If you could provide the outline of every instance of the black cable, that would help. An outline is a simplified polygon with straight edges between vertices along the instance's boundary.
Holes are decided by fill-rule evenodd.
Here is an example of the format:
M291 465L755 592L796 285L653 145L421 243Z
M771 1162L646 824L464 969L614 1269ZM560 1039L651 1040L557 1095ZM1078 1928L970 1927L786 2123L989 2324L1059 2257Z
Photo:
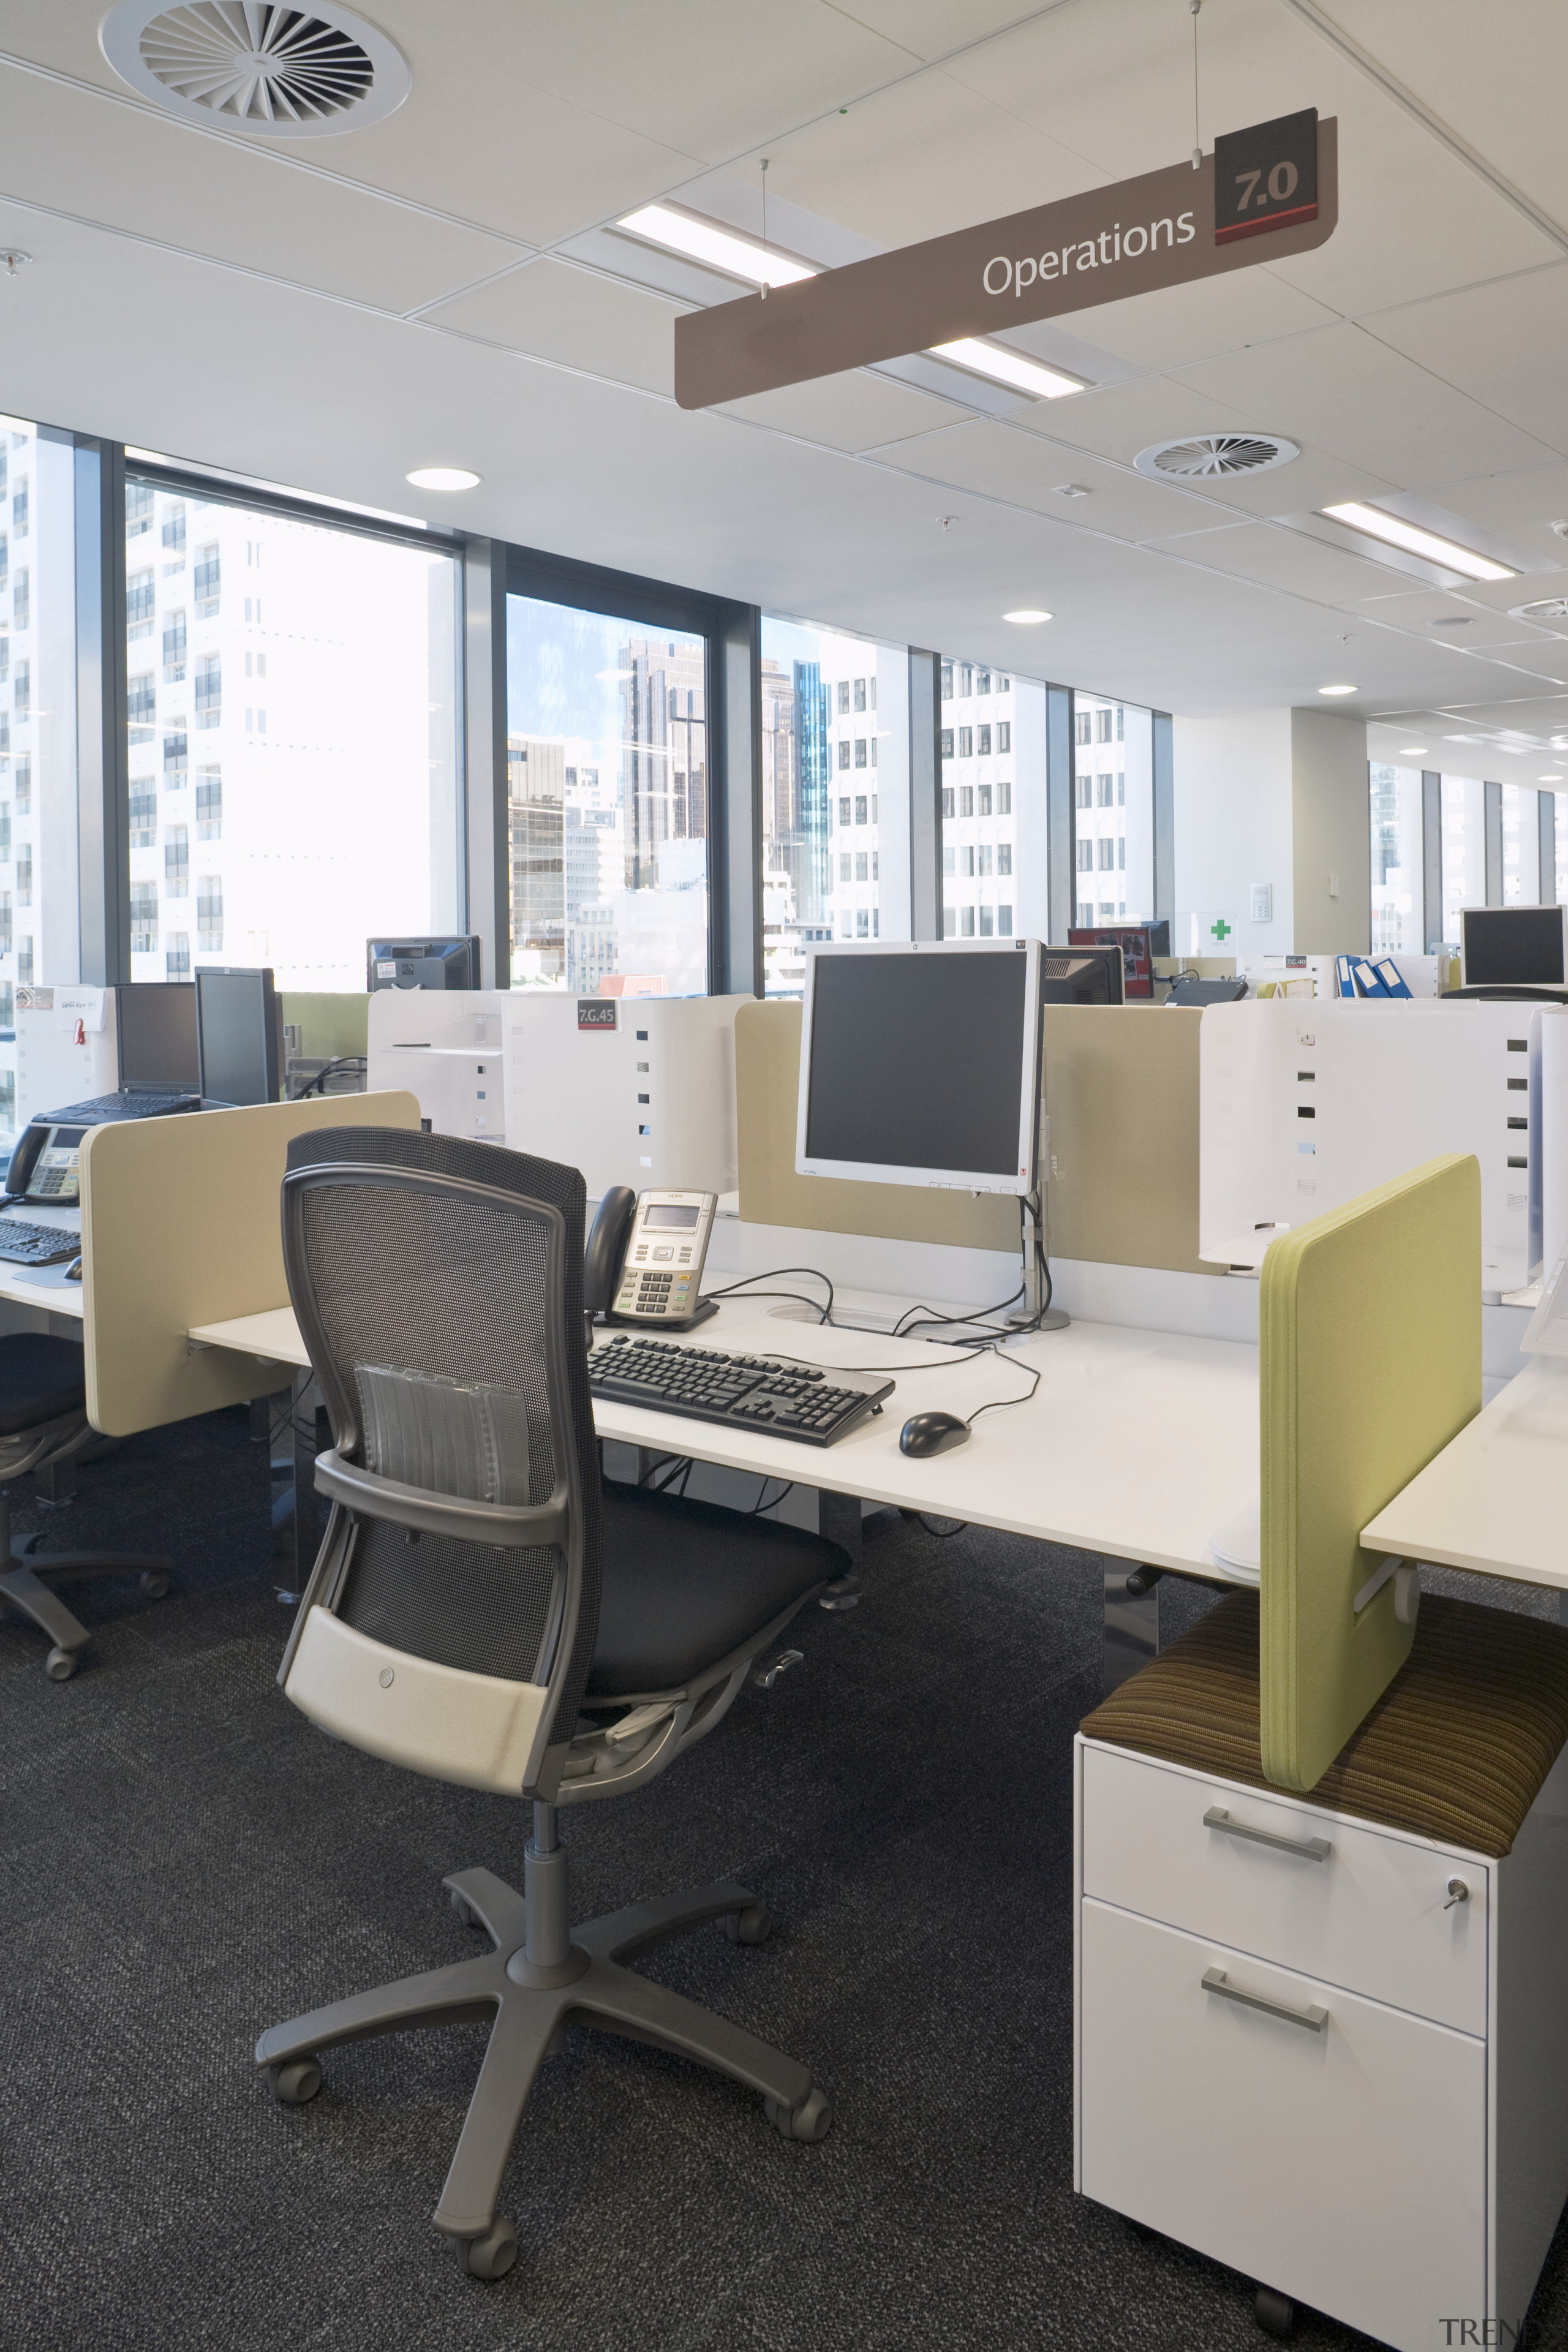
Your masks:
M793 1489L795 1482L784 1482L779 1494L767 1502L763 1501L767 1487L773 1481L771 1477L763 1476L758 1500L748 1516L755 1517L777 1507Z
M802 1266L787 1266L783 1268L766 1270L752 1276L742 1277L733 1284L703 1292L704 1298L720 1298L739 1296L787 1297L795 1299L817 1310L821 1323L830 1323L835 1297L834 1286L830 1277L820 1269ZM749 1289L751 1283L773 1280L791 1274L805 1275L822 1281L827 1287L826 1304L794 1292L755 1292Z
M917 1511L913 1515L927 1534L939 1540L952 1539L967 1529L969 1523L958 1522L945 1528L933 1527L924 1514Z
M367 1057L363 1055L348 1055L331 1059L306 1083L297 1099L302 1100L318 1092L324 1096L326 1082L339 1072L347 1069L356 1069L363 1075L368 1075Z

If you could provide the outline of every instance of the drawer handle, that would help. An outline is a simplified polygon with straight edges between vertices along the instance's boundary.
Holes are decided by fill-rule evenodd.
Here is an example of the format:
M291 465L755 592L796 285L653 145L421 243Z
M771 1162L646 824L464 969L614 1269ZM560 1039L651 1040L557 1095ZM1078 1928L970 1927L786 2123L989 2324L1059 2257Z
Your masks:
M1325 2027L1330 2014L1326 2008L1314 2004L1301 2011L1231 1985L1225 1970L1212 1967L1205 1971L1201 1982L1204 1990L1277 2018L1321 2033Z
M1320 1836L1300 1840L1235 1821L1224 1808L1211 1806L1203 1817L1205 1826L1315 1862L1325 1861L1332 1851L1331 1842Z

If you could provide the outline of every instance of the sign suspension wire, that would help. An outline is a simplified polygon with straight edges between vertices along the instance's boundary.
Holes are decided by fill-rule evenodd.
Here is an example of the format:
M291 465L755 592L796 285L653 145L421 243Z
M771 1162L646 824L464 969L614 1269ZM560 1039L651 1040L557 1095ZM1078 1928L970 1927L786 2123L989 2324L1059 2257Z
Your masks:
M1199 125L1199 71L1198 17L1201 11L1202 0L1189 0L1193 35L1193 71L1194 143L1191 157L1192 168L1196 171L1202 168L1203 152Z

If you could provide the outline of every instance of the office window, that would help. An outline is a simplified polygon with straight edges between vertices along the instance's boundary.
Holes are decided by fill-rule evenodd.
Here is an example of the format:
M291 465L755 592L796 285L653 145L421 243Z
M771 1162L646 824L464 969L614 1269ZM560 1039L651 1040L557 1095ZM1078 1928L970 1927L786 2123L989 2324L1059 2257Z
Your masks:
M1094 845L1091 840L1080 838L1076 845L1077 870L1080 872L1092 870L1094 862Z
M996 845L996 871L999 876L1009 876L1012 871L1013 848L1010 843L1004 842Z
M29 483L26 478L17 483L12 498L12 535L17 541L27 537L30 526L30 506Z
M962 818L973 816L974 797L973 786L960 786L959 791L959 816Z
M1075 740L1079 746L1088 745L1091 740L1091 719L1089 709L1079 707L1075 711Z
M20 661L16 664L13 684L12 716L19 726L31 718L31 661Z
M1095 921L1095 915L1093 902L1078 902L1075 922L1078 928L1092 927Z
M508 596L508 725L513 987L589 992L703 994L709 986L709 769L706 708L708 646L703 635L514 593Z
M14 922L12 892L7 889L0 892L0 954L10 955L13 950L13 926Z
M1368 769L1371 834L1371 949L1374 954L1393 952L1424 953L1426 942L1420 937L1423 898L1422 777L1419 770L1372 761Z
M961 845L958 853L960 875L965 878L973 878L975 872L975 850L973 845Z
M1121 705L1080 691L1075 695L1076 720L1081 742L1121 745L1120 768L1095 769L1092 776L1079 775L1075 798L1075 837L1081 851L1086 837L1093 847L1090 860L1079 859L1079 871L1115 872L1126 877L1109 917L1103 901L1098 918L1091 911L1089 921L1123 919L1115 909L1125 904L1131 920L1146 919L1153 910L1153 795L1152 714L1142 707Z
M976 788L976 813L981 816L986 816L993 814L993 787L988 783L981 783Z
M973 905L963 906L959 910L959 936L972 939L975 934L975 921L976 910Z
M993 845L984 844L978 846L976 853L976 871L981 877L990 877L994 871L994 848Z
M1501 788L1502 863L1503 904L1541 904L1540 841L1537 793L1530 788L1505 784Z
M956 852L954 846L947 845L941 850L941 871L944 879L954 878Z
M132 778L130 788L130 844L132 848L152 846L155 845L157 803L155 784L153 777Z
M133 641L150 634L153 626L156 598L154 569L150 566L127 575L126 614L128 638Z
M975 690L977 696L987 696L991 690L991 675L988 670L981 669L976 671Z
M16 892L17 906L31 907L33 895L33 847L30 842L16 845L15 859Z
M839 854L838 866L838 877L841 883L847 883L852 878L851 863L851 853L845 852Z
M847 714L850 707L850 691L848 680L839 680L837 685L837 709L839 714Z
M958 667L957 692L960 698L969 698L973 693L973 667L967 664L959 664Z
M952 757L954 749L954 730L951 728L940 730L939 741L940 755L944 759Z
M989 937L994 936L994 907L983 905L978 909L979 936Z
M196 832L198 839L210 840L220 838L222 834L223 790L220 767L211 766L198 770L195 796Z
M271 966L280 988L340 992L363 989L365 940L373 934L448 933L458 929L458 563L448 551L269 512L238 499L132 476L127 480L128 567L153 547L169 559L157 569L153 621L160 667L144 670L154 646L132 648L132 759L140 769L155 763L168 794L188 791L194 733L196 797L172 800L180 823L132 845L132 887L153 893L147 919L133 922L132 978L148 981L188 975L194 960ZM251 583L265 532L268 628L242 623L240 598L220 596L225 568ZM247 654L254 670L281 640L289 649L286 665L270 662L266 733L238 698ZM209 901L222 915L191 921L193 824Z
M1009 815L1012 812L1012 787L1010 780L1004 779L997 782L995 788L995 806L997 815Z
M224 941L223 929L224 910L222 877L202 877L197 883L197 944L199 952L222 952Z
M157 948L158 906L157 889L154 881L134 880L131 887L131 950L133 955L153 955Z
M942 813L944 820L950 820L954 817L956 811L956 789L952 787L943 787L942 791Z
M973 730L968 726L958 729L958 756L962 759L967 759L973 756Z
M1440 827L1443 924L1442 943L1457 953L1462 945L1460 914L1464 908L1487 904L1484 832L1485 799L1483 780L1443 774L1440 781Z
M4 530L0 530L0 593L4 593L7 585L9 574L9 542L8 536ZM0 506L1 513L4 506Z
M762 626L761 671L763 761L764 987L769 997L798 995L805 984L805 950L814 940L837 937L908 938L910 916L909 842L908 649L764 614ZM829 719L835 694L832 677L867 717L867 732L856 740L855 769L875 769L889 790L837 796L837 824L856 828L853 865L837 864L827 854L834 803L828 793ZM847 884L856 893L853 919L841 896ZM848 766L847 740L838 744L838 765Z
M992 745L992 728L988 725L983 725L977 728L977 756L990 756Z
M1009 910L1008 919L1023 935L1045 938L1049 932L1046 719L1047 690L1044 684L955 663L961 692L986 693L994 711L996 696L1006 696L1009 717L970 730L956 730L961 753L977 739L978 756L1005 750L1018 760L1015 775L958 787L943 796L944 847L948 845L947 824L972 819L987 835L980 845L991 860L982 871L1020 873L1027 877Z
M1011 749L1011 721L1003 721L998 723L996 730L996 748L999 754L1008 753Z
M18 635L25 635L31 627L30 571L23 567L16 573L12 594L12 623Z
M1004 903L997 906L997 932L999 936L1009 937L1013 935L1013 910L1010 904Z
M32 811L32 763L30 754L16 758L14 770L14 792L15 804L17 814L26 814Z
M33 985L37 978L35 955L35 936L29 932L19 935L16 950L16 984L21 985Z
M944 661L940 664L940 690L941 699L944 701L953 699L953 664L950 661Z
M12 829L11 808L9 803L0 803L0 863L11 856Z

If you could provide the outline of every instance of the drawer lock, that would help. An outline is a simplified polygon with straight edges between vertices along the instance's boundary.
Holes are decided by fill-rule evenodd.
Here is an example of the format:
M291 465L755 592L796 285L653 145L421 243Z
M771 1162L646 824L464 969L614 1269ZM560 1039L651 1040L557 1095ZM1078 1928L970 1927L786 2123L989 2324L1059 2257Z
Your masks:
M1458 1876L1452 1876L1447 1883L1448 1900L1443 1906L1445 1910L1467 1903L1469 1899L1469 1890L1467 1883Z

